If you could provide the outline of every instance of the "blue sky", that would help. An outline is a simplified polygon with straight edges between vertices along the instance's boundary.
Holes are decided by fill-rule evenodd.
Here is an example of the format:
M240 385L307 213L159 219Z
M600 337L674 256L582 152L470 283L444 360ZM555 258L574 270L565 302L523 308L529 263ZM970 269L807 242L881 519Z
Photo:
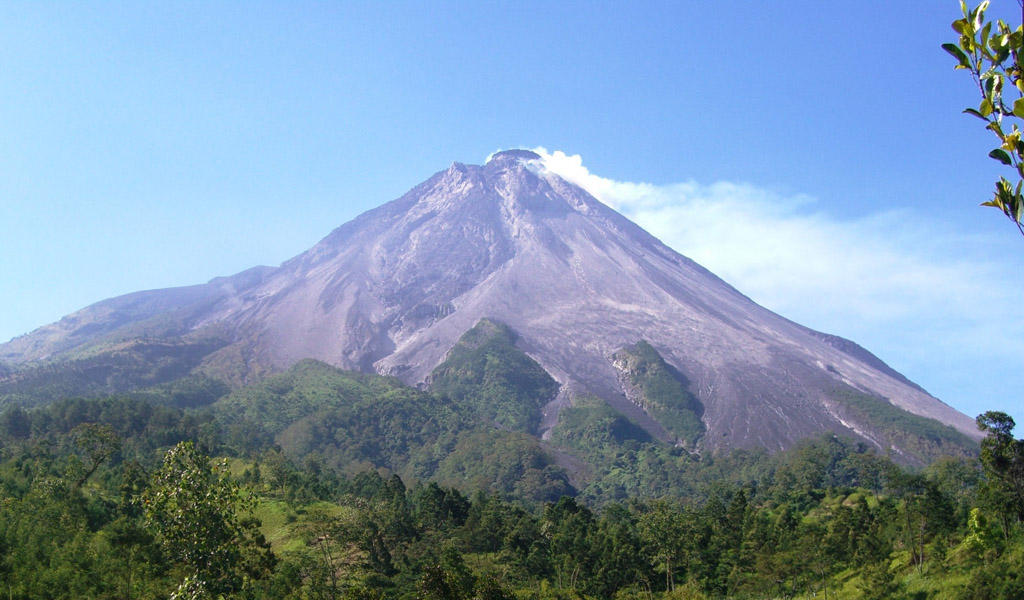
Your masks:
M980 208L1000 170L986 155L994 140L960 110L976 101L969 79L938 46L954 39L949 24L959 15L957 2L523 2L123 3L0 3L0 338L7 340L99 300L132 291L197 283L259 264L276 265L306 249L336 226L402 193L453 161L479 164L497 149L543 147L571 172L602 189L608 202L769 308L806 325L856 340L943 400L971 415L997 408L1024 420L1020 390L1024 388L1024 239L993 209ZM1017 2L996 0L993 10L1012 15Z

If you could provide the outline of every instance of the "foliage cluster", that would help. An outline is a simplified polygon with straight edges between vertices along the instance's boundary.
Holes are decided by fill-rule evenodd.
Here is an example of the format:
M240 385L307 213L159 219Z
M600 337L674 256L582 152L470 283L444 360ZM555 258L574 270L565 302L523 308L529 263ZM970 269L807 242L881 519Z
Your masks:
M484 319L466 333L448 354L445 361L432 371L430 387L432 391L458 404L470 407L502 428L530 433L536 432L541 418L540 409L558 393L558 385L539 364L514 346L516 336L506 325Z
M566 474L542 448L537 438L518 432L495 429L489 418L480 414L472 401L455 402L435 393L426 393L404 386L396 379L341 371L317 361L306 360L284 373L269 377L265 381L230 394L210 407L229 432L229 441L236 452L253 452L270 443L277 444L291 458L318 456L328 467L349 473L370 468L383 468L407 478L470 482L477 488L516 494L524 498L542 500L573 492ZM503 388L511 393L519 388Z
M689 460L687 494L656 498L637 496L599 506L569 496L534 503L480 488L454 474L462 489L371 469L346 476L312 455L300 463L272 445L225 461L211 461L198 447L230 452L226 427L187 426L188 413L135 400L113 399L57 403L47 409L5 412L0 459L0 589L11 598L129 597L346 598L772 598L822 594L852 598L909 597L1014 598L1024 563L1024 528L1012 502L1021 442L1012 438L1012 420L996 412L982 416L990 432L981 461L952 457L916 473L842 439L826 436L777 455L743 453ZM171 429L189 439L172 442Z
M999 145L989 153L990 157L1013 170L1016 184L1002 176L996 183L996 189L992 199L981 204L999 209L1024 234L1024 196L1021 189L1024 184L1024 142L1019 124L1024 115L1024 26L1013 27L1001 20L994 22L985 20L990 1L985 0L971 10L963 0L960 1L962 17L951 24L958 37L957 42L943 44L943 48L957 60L956 69L965 70L970 74L981 96L977 108L969 107L963 111L986 122L985 128L997 137ZM1021 4L1021 17L1024 22L1024 4Z

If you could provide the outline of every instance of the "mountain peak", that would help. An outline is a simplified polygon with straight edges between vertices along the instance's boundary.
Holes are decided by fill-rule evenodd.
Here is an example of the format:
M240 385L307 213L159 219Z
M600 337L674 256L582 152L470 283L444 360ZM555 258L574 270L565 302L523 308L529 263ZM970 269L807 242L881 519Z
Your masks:
M682 404L641 398L615 361L643 339L669 376L660 379L674 395L681 388L694 399L692 417L702 422L701 447L711 451L723 446L785 448L800 439L826 431L855 436L882 451L914 453L891 428L904 425L909 417L934 419L976 437L974 421L943 404L858 346L804 328L759 306L708 271L669 248L576 185L543 168L543 156L526 149L496 152L483 166L454 163L399 198L338 228L313 248L276 269L259 270L191 289L163 291L108 301L64 323L0 346L0 357L18 363L95 347L158 330L191 337L218 336L226 346L204 360L204 367L240 383L311 357L343 368L394 375L409 384L424 385L464 334L483 320L501 323L516 334L516 345L559 383L559 395L543 408L541 432L553 431L562 409L596 397L658 439L691 447L698 431L657 407ZM946 428L918 424L927 435L943 437Z
M499 164L505 164L517 162L525 160L539 160L543 159L540 155L532 151L524 149L511 149L497 152L491 155L486 162L486 165Z

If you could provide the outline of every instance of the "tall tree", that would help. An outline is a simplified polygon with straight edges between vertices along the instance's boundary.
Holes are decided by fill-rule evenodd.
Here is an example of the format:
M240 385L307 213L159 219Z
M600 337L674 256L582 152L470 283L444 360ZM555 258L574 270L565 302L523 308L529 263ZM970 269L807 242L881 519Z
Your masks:
M694 539L695 520L694 515L665 500L659 500L652 503L649 510L640 517L638 526L640 538L656 562L656 569L664 571L666 591L671 592L675 589L676 573L682 568L688 567L689 543Z
M109 424L89 423L84 423L74 428L72 432L77 445L87 461L80 476L74 483L74 488L81 487L88 479L99 467L105 461L120 450L122 443L121 439Z
M258 521L241 517L254 508L254 499L240 490L239 486L228 478L225 463L211 464L209 458L197 450L191 442L182 442L167 451L161 468L153 474L150 487L141 495L147 525L152 529L169 554L186 566L188 572L175 597L201 598L206 594L230 593L241 589L245 577L260 576L272 566L274 559L258 530Z
M1008 526L1011 521L1019 522L1024 521L1024 440L1015 440L1012 433L1015 426L1014 420L1006 413L995 411L989 411L978 416L976 421L980 430L988 434L981 442L981 460L985 475L985 485L983 489L983 496L987 503L1002 516L1004 534L1008 534Z

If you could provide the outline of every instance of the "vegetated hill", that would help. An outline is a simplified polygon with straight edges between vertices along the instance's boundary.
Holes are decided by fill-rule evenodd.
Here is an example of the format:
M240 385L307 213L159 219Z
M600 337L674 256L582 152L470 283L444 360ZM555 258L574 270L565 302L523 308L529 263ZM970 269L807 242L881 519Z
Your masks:
M192 369L240 387L310 357L344 369L392 375L411 386L424 386L466 333L484 319L515 332L514 346L558 383L558 395L542 407L539 419L520 410L548 398L477 398L483 411L502 425L553 437L568 407L590 409L596 400L661 442L711 451L727 447L782 449L821 431L847 435L916 463L918 441L882 432L890 421L884 411L863 409L864 397L955 429L963 436L978 438L972 420L934 398L855 344L804 328L761 307L700 266L672 250L580 188L549 171L539 156L526 150L497 153L483 166L454 163L398 199L344 224L309 250L275 268L259 268L191 288L154 291L108 300L0 346L0 358L21 370L3 378L32 377L33 365L69 358L110 354L112 345L140 338L206 337L223 341ZM650 378L623 371L623 358L640 347L654 352L646 362L669 375ZM472 368L450 381L453 393L476 374Z
M123 393L177 381L193 372L207 355L228 344L218 337L163 337L130 339L102 347L94 346L88 355L47 361L33 368L0 372L0 408L12 404L27 407L46 404L63 398L92 397ZM196 374L191 379L213 379Z
M661 423L675 436L677 445L693 449L705 430L701 418L703 408L698 400L687 389L689 383L685 377L665 362L653 347L644 340L640 340L635 345L621 349L612 356L613 364L620 374L620 381L627 398Z
M515 336L506 326L487 320L482 320L463 335L444 361L433 370L429 383L430 390L457 403L466 405L503 428L531 433L535 433L541 421L542 408L557 395L558 385L535 361L514 346Z
M407 479L433 479L450 485L472 483L475 488L493 490L535 500L554 500L565 494L576 494L564 470L555 464L556 459L531 435L497 429L470 406L414 389L391 377L342 371L318 361L304 360L285 372L239 390L217 401L212 407L219 421L236 433L231 439L259 444L271 441L297 461L309 456L320 456L326 465L351 474L368 469L387 469ZM517 393L512 388L501 393Z
M503 398L518 409L512 416L537 419L542 399L553 392L532 377L517 378L487 377L462 377L453 385L423 391L410 388L394 378L343 371L317 361L304 360L287 371L223 397L211 406L235 453L251 454L268 445L276 445L298 464L312 457L349 475L368 469L385 469L409 480L431 480L459 488L497 491L530 500L553 500L564 494L577 495L595 505L635 498L693 495L695 482L705 477L712 456L699 456L678 445L666 444L598 398L582 398L563 412L563 417L546 443L522 431L511 431L496 418L488 398ZM874 435L907 436L907 455L892 458L923 465L943 455L969 456L975 451L968 440L948 427L909 414L867 397L850 400L863 410L892 411L875 417L888 425ZM472 330L438 370L446 375L471 372L473 368L500 360L515 364L528 359L509 344L512 334L496 324L483 322ZM641 348L639 352L652 371L658 372L658 361ZM544 394L529 402L532 392ZM454 396L445 395L445 390L457 390ZM862 442L862 453L870 447Z

